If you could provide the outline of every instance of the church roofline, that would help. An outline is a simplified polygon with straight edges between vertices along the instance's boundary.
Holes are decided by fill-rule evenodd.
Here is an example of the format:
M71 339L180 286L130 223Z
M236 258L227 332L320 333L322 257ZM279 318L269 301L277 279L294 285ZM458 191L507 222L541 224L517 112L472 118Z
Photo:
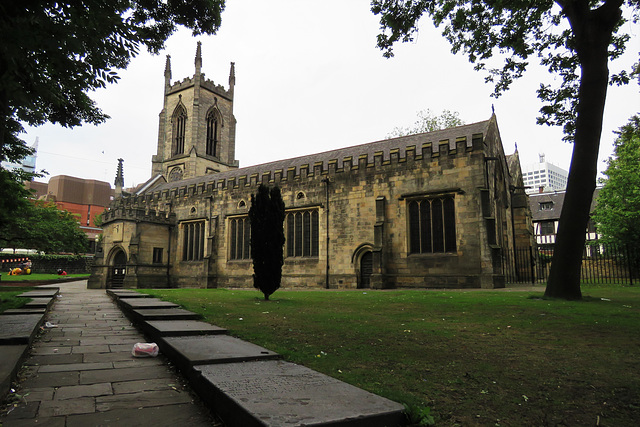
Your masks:
M357 164L360 157L372 158L376 155L382 154L388 160L392 151L414 147L416 151L422 152L422 145L431 143L432 152L438 152L441 141L448 141L450 149L455 149L457 139L465 137L467 147L471 147L474 135L481 135L485 136L491 122L495 120L495 116L488 120L447 129L367 143L323 152L231 170L178 181L170 182L154 187L152 192L163 191L203 183L233 179L244 176L261 176L270 172L272 176L279 170L284 174L289 170L299 168L306 165L312 168L316 165L323 164L323 170L328 169L328 163L337 163L335 167L342 167L345 159L351 158L353 162ZM145 194L141 189L136 195Z

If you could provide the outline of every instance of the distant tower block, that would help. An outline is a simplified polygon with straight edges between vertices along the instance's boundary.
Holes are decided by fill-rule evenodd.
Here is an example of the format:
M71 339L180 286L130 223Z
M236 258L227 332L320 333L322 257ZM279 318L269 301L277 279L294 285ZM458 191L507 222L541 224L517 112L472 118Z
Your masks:
M164 105L159 117L159 126L157 152L152 158L152 176L162 175L169 182L196 177L237 168L239 164L235 157L235 140L236 120L233 114L233 100L235 81L235 64L231 63L228 89L205 78L202 72L202 45L198 41L195 58L195 75L191 78L186 78L179 82L171 83L171 57L167 55L164 73L165 78L164 91Z

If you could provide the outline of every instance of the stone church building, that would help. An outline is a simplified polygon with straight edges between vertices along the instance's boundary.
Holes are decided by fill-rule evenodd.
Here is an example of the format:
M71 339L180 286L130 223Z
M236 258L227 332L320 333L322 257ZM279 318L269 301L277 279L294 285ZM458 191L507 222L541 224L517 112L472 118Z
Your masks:
M228 287L252 287L252 263L249 252L250 230L248 219L251 196L260 184L280 187L286 208L283 278L281 287L336 288L497 288L505 286L504 258L515 246L531 245L531 220L517 154L505 156L495 115L481 122L443 130L385 140L243 168L235 158L235 120L233 112L235 72L232 62L227 89L204 78L201 51L198 43L194 77L171 83L170 57L165 68L164 105L160 113L157 152L152 159L153 177L132 194L122 193L123 177L120 163L116 180L117 198L103 215L103 238L89 282L91 288Z

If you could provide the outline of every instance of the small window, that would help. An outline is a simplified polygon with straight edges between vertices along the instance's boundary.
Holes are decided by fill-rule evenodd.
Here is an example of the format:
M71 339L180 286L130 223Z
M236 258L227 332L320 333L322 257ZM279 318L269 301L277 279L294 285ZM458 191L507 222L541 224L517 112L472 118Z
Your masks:
M540 223L540 234L543 235L554 235L555 233L555 222L553 221L545 221Z
M540 202L539 205L539 210L553 210L553 206L554 206L553 202L549 201L550 202Z
M163 248L154 247L153 250L153 263L155 264L159 264L163 262Z

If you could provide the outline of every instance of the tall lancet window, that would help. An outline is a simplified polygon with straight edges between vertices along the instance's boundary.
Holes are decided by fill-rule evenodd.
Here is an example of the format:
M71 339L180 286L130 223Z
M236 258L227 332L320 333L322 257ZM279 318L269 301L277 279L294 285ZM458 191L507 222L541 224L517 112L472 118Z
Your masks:
M208 112L207 117L207 124L206 147L206 155L217 157L219 155L218 150L219 137L222 124L220 116L218 110L214 108Z
M173 116L173 150L172 155L184 154L185 144L185 131L186 127L187 115L186 111L183 105L178 105L175 110Z

